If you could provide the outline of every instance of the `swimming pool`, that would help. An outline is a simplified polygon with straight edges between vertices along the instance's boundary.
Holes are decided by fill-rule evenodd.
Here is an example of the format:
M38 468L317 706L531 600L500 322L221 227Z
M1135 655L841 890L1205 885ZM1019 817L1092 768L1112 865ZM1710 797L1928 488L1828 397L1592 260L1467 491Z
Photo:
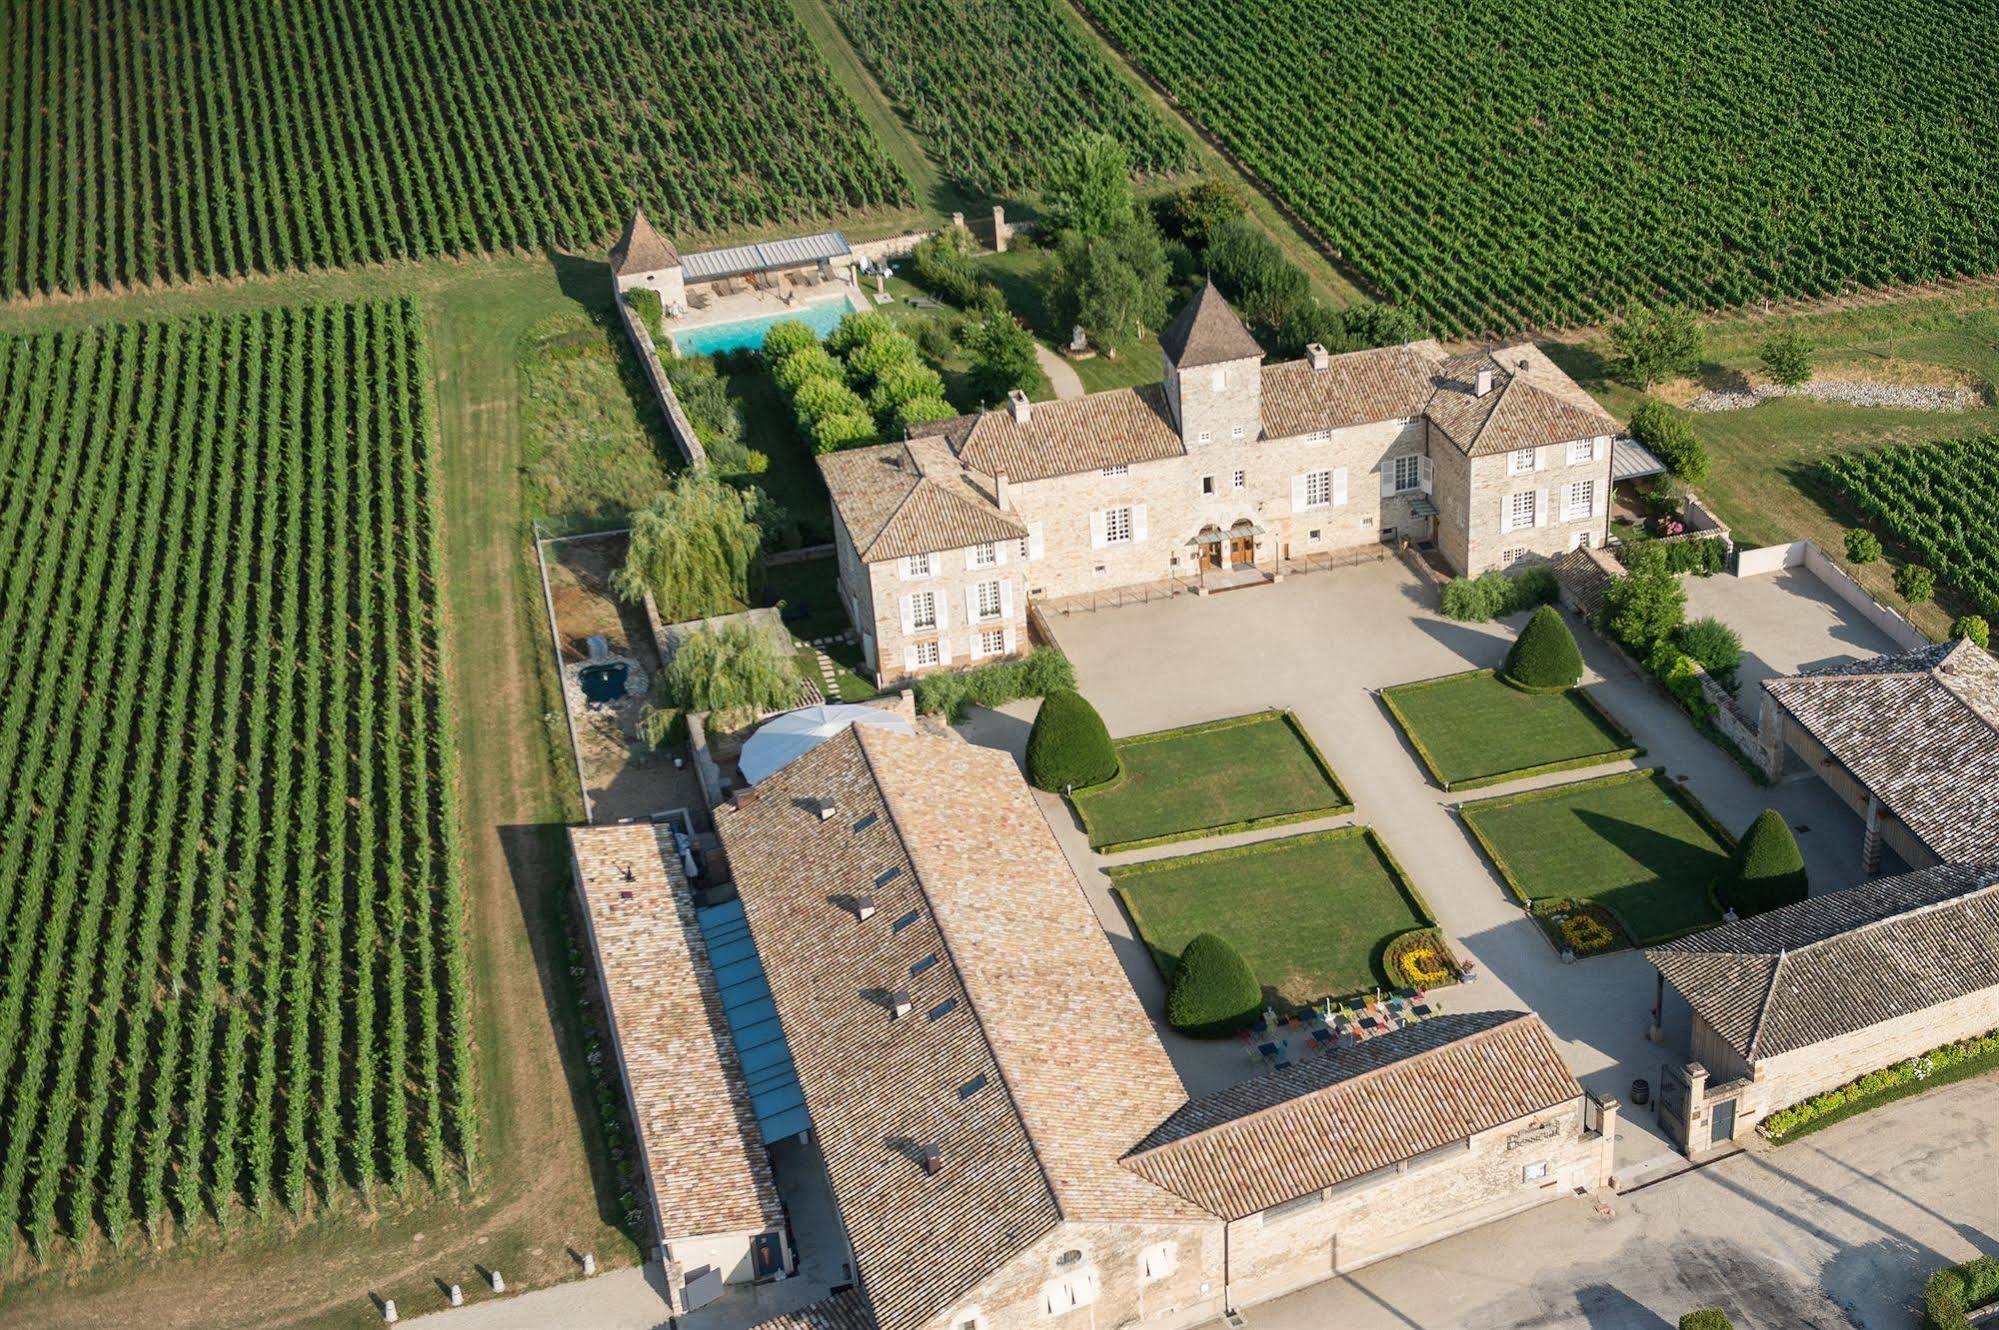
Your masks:
M794 320L805 322L823 339L852 307L843 298L804 305L779 313L752 319L702 326L671 334L676 353L684 356L707 355L747 348L760 348L769 329L779 321Z

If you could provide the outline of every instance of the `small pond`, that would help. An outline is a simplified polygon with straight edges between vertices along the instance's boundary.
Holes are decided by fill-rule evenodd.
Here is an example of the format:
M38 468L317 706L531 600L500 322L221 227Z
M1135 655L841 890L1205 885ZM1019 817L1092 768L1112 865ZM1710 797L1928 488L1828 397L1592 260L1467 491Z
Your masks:
M579 672L578 681L585 698L591 703L608 703L622 700L625 695L629 667L625 663L614 662L587 666Z

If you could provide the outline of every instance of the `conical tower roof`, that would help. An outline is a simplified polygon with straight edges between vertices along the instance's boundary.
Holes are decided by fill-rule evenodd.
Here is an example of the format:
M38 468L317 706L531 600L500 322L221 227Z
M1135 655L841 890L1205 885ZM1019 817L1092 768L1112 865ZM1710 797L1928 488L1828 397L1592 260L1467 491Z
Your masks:
M1264 352L1239 317L1210 281L1204 281L1203 286L1181 309L1160 333L1160 345L1167 358L1181 370L1244 359L1260 359Z
M635 209L620 238L609 251L609 262L613 273L648 272L680 266L678 251L651 223L642 209Z

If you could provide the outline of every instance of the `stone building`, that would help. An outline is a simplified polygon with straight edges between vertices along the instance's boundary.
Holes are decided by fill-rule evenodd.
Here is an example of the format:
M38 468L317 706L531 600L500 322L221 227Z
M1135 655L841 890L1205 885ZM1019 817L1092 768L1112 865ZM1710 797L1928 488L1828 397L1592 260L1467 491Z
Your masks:
M642 209L634 211L619 239L609 251L609 263L616 291L621 295L635 286L657 291L664 309L673 311L686 305L685 276L681 257L675 246L653 226Z
M787 1039L851 1259L854 1289L773 1323L798 1330L1018 1330L1051 1324L1182 1327L1553 1198L1596 1189L1607 1179L1615 1106L1588 1101L1538 1018L1521 1012L1445 1016L1191 1102L1011 757L952 737L856 728L818 745L716 813L717 826Z
M1866 883L1674 940L1646 953L1659 972L1659 1014L1668 1039L1691 1059L1661 1087L1660 1118L1691 1155L1741 1135L1770 1113L1941 1045L1999 1028L1999 867L1942 866Z
M965 550L1011 537L1013 605L1175 582L1207 590L1253 584L1301 567L1401 541L1433 542L1452 568L1471 574L1604 541L1608 530L1614 420L1529 343L1451 357L1432 341L1333 356L1314 345L1303 360L1266 365L1257 342L1213 286L1204 286L1161 332L1162 382L1039 404L1016 392L1003 408L923 427L931 437L821 458L834 508L844 599L881 683L965 659L965 636L909 612L911 560L936 559L955 570ZM901 508L922 490L917 519Z

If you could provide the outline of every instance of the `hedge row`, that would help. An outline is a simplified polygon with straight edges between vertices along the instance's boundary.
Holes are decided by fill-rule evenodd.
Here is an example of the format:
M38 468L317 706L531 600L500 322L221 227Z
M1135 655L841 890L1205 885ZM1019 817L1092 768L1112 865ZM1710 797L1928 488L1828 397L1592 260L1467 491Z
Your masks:
M1758 1128L1770 1140L1780 1142L1874 1104L1915 1092L1925 1082L1948 1083L1999 1065L1999 1029L1948 1045L1867 1074L1857 1080L1769 1114Z
M920 711L945 714L950 720L959 720L970 705L992 709L1023 698L1042 696L1060 689L1074 689L1076 681L1072 665L1060 651L1052 647L1037 647L1025 657L994 662L965 671L939 672L922 676L915 682L915 700Z
M1971 1330L1970 1312L1999 1302L1999 1258L1981 1256L1961 1264L1937 1270L1926 1283L1924 1294L1924 1317L1929 1330Z

